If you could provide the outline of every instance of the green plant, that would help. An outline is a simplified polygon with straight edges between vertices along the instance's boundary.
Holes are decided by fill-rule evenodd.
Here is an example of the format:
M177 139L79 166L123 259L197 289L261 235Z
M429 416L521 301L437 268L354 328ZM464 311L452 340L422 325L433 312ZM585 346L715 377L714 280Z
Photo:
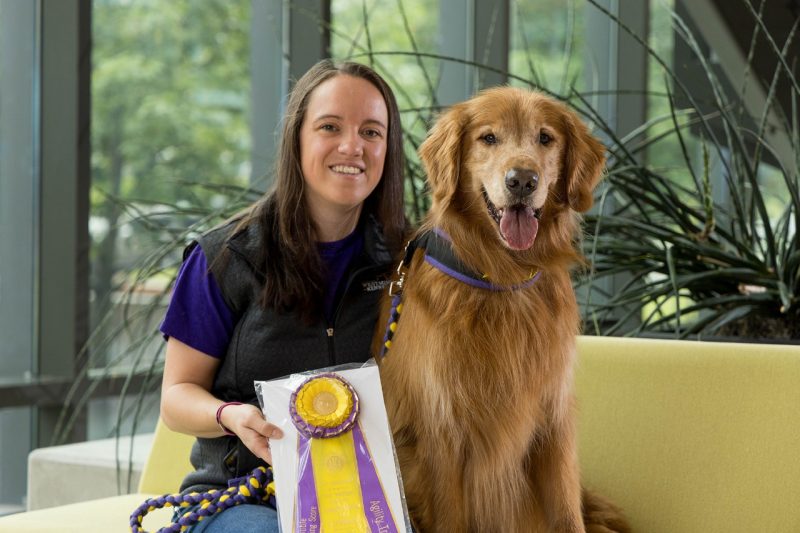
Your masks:
M684 22L673 13L673 26L701 63L713 98L711 102L698 102L672 70L658 58L666 80L668 111L665 116L653 118L646 128L665 120L671 126L664 132L655 133L652 127L642 142L631 142L641 131L620 139L597 118L596 122L610 141L608 174L596 214L587 217L585 248L592 268L581 281L585 285L587 330L601 334L639 335L648 332L668 332L679 337L714 334L800 339L800 150L797 103L800 99L798 80L790 60L796 61L796 20L784 44L775 42L765 27L760 13L746 3L757 24L752 46L760 39L767 42L777 61L761 117L749 117L741 111L740 102L730 96ZM669 136L682 157L682 181L669 172L642 163L641 151ZM767 114L776 111L781 118L779 133L785 135L793 149L788 153L779 153L766 138ZM793 108L782 110L775 98L778 82L788 85Z

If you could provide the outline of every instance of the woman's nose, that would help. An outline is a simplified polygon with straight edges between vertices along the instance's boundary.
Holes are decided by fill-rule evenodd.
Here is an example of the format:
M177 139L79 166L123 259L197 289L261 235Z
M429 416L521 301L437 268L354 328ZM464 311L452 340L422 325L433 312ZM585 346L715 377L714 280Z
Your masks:
M357 133L350 133L343 135L338 149L340 154L347 155L361 156L363 152L363 141Z

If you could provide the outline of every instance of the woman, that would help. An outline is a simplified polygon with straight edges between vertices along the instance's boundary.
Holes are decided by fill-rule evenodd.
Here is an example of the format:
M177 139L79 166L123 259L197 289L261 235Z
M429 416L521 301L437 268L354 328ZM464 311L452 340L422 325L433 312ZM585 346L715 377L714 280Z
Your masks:
M160 414L169 428L198 437L190 456L195 469L183 482L181 491L227 488L227 479L243 476L264 462L271 463L270 439L281 438L280 430L261 416L252 382L317 368L367 360L381 290L401 241L405 222L402 205L404 164L399 113L393 94L384 80L368 67L353 63L335 65L328 60L318 63L297 82L289 98L277 160L274 187L241 218L207 233L189 246L162 328L167 341ZM275 511L265 506L241 505L200 522L193 531L278 531Z

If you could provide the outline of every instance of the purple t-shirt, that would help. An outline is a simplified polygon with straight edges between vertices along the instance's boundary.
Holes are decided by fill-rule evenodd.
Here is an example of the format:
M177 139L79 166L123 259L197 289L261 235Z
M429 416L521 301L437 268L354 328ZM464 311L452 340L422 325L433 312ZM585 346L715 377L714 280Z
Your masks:
M160 328L165 338L172 337L206 354L219 358L224 356L233 331L236 317L225 302L220 289L214 277L208 269L208 264L204 253L199 245L194 247L181 266L173 290L171 300Z
M172 337L204 353L219 358L224 357L238 318L225 302L220 289L208 267L206 256L198 244L190 253L180 268L171 299L160 329L165 338ZM359 255L363 247L363 234L357 230L341 240L327 243L318 243L318 248L326 273L326 286L323 305L323 311L328 324L332 324L336 304L344 287L340 287L346 279L345 275L354 258Z
M326 273L323 311L328 324L332 325L335 312L335 308L340 296L340 292L344 291L343 283L346 279L346 274L353 260L361 253L363 246L363 234L358 228L346 237L338 241L323 243L317 243L318 250Z

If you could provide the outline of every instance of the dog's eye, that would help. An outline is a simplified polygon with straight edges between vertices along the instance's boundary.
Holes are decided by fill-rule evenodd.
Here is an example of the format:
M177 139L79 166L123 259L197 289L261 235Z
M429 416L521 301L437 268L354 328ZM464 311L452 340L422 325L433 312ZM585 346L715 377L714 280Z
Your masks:
M539 143L543 145L547 145L548 144L553 140L551 136L545 132L541 132L539 136Z
M489 145L493 145L497 143L497 139L495 135L492 133L488 133L484 135L479 138L484 142Z

